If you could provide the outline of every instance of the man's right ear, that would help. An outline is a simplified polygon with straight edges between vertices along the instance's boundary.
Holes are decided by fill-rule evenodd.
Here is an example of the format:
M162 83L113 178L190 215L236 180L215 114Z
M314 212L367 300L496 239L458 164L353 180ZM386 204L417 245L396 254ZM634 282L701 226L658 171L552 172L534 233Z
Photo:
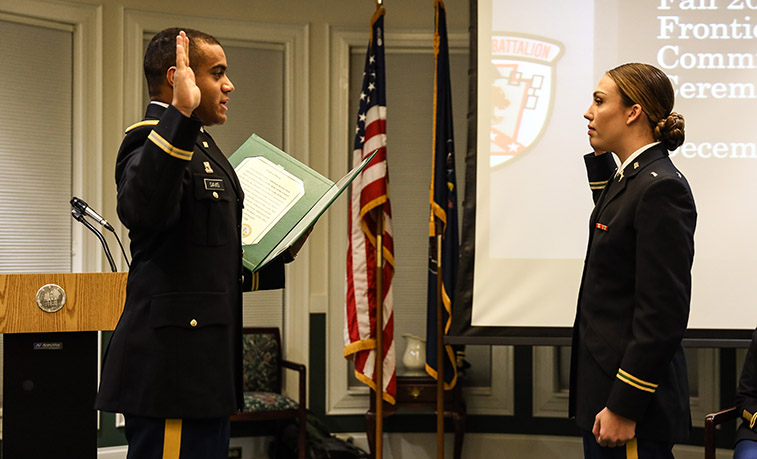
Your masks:
M176 69L176 66L172 66L168 68L166 75L166 79L168 84L170 88L173 88L174 84L174 77Z

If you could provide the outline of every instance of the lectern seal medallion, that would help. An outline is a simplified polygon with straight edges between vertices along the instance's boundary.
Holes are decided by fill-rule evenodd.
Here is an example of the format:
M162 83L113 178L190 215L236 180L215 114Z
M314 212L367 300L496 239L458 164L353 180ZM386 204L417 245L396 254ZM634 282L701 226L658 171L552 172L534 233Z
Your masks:
M56 284L46 284L37 291L36 298L36 302L39 308L48 313L54 313L62 309L66 302L66 294L63 288Z

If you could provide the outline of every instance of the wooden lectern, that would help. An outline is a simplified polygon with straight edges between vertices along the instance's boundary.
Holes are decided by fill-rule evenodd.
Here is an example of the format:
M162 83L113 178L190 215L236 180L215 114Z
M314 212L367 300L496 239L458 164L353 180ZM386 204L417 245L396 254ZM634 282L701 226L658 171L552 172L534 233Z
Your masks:
M120 317L125 298L127 273L53 273L49 274L16 274L0 275L0 333L4 333L3 457L95 458L97 454L97 419L94 401L97 390L98 347L97 331L114 329Z

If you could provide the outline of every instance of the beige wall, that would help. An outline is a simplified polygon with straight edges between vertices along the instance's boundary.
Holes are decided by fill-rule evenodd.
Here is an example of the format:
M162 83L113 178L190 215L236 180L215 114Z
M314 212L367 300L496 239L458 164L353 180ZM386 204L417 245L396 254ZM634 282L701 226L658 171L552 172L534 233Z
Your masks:
M333 97L347 85L348 65L344 55L330 55L345 50L334 46L334 42L365 49L369 33L369 24L376 7L374 0L220 0L216 1L114 0L0 0L0 14L72 24L85 48L73 55L85 57L73 66L82 87L75 91L75 116L75 142L74 195L85 196L90 205L117 224L114 172L116 154L126 127L137 121L143 110L140 90L134 86L142 53L133 46L142 39L133 22L152 30L174 26L205 28L201 24L213 24L214 30L204 29L224 39L221 30L235 29L228 36L244 36L248 30L266 31L270 35L272 30L295 37L282 46L302 47L284 53L297 59L291 66L286 88L293 88L295 103L286 109L296 117L296 126L287 126L288 132L297 131L296 141L284 144L287 151L328 177L342 176L349 141L336 140L335 132L346 133L354 117L353 108L345 108L346 101ZM344 258L338 252L345 242L331 236L344 226L341 222L328 225L338 212L330 211L329 217L319 222L301 256L289 268L285 316L292 318L286 331L287 356L299 361L307 361L307 312L327 312L330 301L341 301L343 287L333 288L335 282L343 282L342 275L330 274L329 256L342 267ZM403 50L431 50L434 21L434 0L386 0L385 32L398 38L395 43L403 42ZM108 265L94 239L75 226L73 246L82 246L83 256L75 257L74 271L108 271ZM467 37L469 0L447 0L449 36ZM122 239L126 242L127 234L120 227ZM336 314L333 320L341 323L341 314ZM338 67L331 62L342 58ZM464 113L463 103L456 108ZM220 5L212 10L208 5ZM459 143L466 137L459 135Z
M355 28L368 36L370 19L375 9L375 2L368 0L223 0L212 2L205 0L167 1L143 0L85 0L78 3L101 5L103 66L102 79L103 104L102 141L103 148L102 181L102 214L115 216L115 186L112 179L116 152L122 138L124 128L135 121L122 119L123 107L123 10L128 9L196 16L209 16L217 18L281 24L308 24L309 98L307 105L310 135L308 139L309 165L327 176L334 176L329 170L329 159L324 153L329 151L328 131L329 107L329 28L335 26ZM433 32L433 0L388 0L383 3L386 10L385 25L387 33L398 31ZM468 0L447 0L448 30L465 33L468 28ZM317 228L310 238L308 245L310 260L322 259L326 254L318 252L328 247L323 228ZM327 287L326 271L322 269L310 269L309 294L325 294ZM212 4L223 6L216 8L207 8ZM165 23L167 27L181 24Z

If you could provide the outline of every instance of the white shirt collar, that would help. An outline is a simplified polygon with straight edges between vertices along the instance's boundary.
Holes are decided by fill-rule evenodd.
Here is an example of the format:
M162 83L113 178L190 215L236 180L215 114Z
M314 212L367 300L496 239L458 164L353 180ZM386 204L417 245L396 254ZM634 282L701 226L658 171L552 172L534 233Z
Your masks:
M625 168L634 160L645 151L661 142L657 141L649 144L645 145L638 149L634 152L622 163L618 169L618 173L622 175Z

